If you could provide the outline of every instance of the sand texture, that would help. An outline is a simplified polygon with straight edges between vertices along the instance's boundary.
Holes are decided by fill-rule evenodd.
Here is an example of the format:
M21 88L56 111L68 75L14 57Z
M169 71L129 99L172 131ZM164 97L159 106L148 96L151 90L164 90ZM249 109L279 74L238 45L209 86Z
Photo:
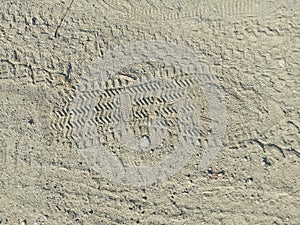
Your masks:
M89 225L100 224L207 225L267 225L300 225L300 0L211 0L164 0L63 0L1 0L0 5L0 225L80 224Z

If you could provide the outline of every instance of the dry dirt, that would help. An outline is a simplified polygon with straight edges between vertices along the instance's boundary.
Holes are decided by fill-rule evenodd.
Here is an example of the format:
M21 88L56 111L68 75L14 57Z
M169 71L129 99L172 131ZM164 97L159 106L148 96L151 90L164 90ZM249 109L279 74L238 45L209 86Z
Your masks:
M0 5L0 103L0 224L184 224L239 224L277 224L300 225L300 37L300 5L298 0L243 0L213 1L191 0L184 1L172 0L163 1L155 0L64 0L19 0L15 1L1 0ZM179 172L170 177L146 186L124 185L107 178L86 160L81 153L81 148L74 136L74 123L70 122L72 115L70 107L87 68L97 59L122 44L153 40L176 44L193 50L206 65L218 84L226 105L226 133L222 140L222 147L209 167L202 171L199 167L205 142L193 143L196 151ZM117 110L119 105L109 104L106 109L108 117L98 116L95 124L108 152L122 158L125 164L145 164L153 166L171 152L180 130L176 126L180 121L176 111L161 109L158 114L164 115L173 126L166 141L169 147L151 151L122 151L113 133L110 118L111 110ZM140 145L148 148L151 144L141 127L148 124L142 119L158 116L150 113L150 107L145 115L141 109L134 109L139 120L133 121L130 126L141 139ZM203 106L202 124L204 131L200 139L206 139L210 129L206 119L207 102L195 84L188 89L197 107ZM137 61L137 65L123 65L129 68L126 74L134 78L141 76L141 70L150 74L156 70L164 70L160 74L172 74L172 69L162 65L150 66ZM98 111L106 107L100 97ZM155 104L149 99L139 105ZM129 120L133 116L129 113L125 116Z

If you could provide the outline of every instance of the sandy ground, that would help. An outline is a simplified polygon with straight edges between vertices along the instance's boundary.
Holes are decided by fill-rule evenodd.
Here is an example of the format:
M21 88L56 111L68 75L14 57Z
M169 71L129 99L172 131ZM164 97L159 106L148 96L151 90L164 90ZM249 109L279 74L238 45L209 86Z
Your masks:
M298 0L278 0L270 1L242 0L214 1L190 0L186 1L130 0L78 0L14 1L2 0L0 4L0 214L0 224L192 224L278 224L295 225L300 224L300 113L299 100L300 86L300 6ZM203 95L201 86L197 86L189 74L176 78L174 70L166 65L151 65L137 61L130 65L124 65L128 81L123 81L124 72L106 82L107 95L98 95L97 117L93 126L100 138L105 151L119 158L126 165L147 165L155 169L157 162L172 154L175 145L183 146L179 140L182 135L182 121L178 112L168 104L174 104L164 93L154 99L149 98L154 89L131 92L127 84L132 82L138 85L144 77L170 79L163 85L179 84L170 92L180 95L178 90L184 89L198 111L198 121L191 130L197 133L186 142L195 149L188 162L181 163L182 155L178 156L177 172L150 185L130 185L105 174L81 153L87 145L87 137L80 130L80 121L72 121L72 108L89 112L88 103L82 102L80 107L74 106L74 99L82 83L89 84L83 78L90 65L108 52L123 44L152 40L171 43L193 50L208 68L223 97L226 110L221 117L226 120L226 133L221 139L222 147L207 169L200 168L203 151L211 134L208 101ZM155 119L161 114L168 122L169 134L161 144L159 135L154 138L149 134L148 121ZM122 118L127 121L123 127L115 124L120 121L111 115L121 108L125 110ZM112 79L118 79L128 92L114 92L117 85ZM118 138L113 130L117 125L122 135L127 130L125 136ZM128 137L136 137L140 144L130 141ZM140 145L146 150L136 152ZM135 95L138 100L127 101ZM95 97L89 95L88 101ZM83 147L79 144L84 139Z

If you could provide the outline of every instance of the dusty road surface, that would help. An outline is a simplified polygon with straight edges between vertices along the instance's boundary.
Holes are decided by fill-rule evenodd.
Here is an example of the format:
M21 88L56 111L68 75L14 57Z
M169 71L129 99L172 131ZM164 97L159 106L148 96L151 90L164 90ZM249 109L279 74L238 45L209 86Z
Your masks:
M300 225L300 9L299 0L227 0L189 0L185 1L171 0L162 1L156 0L44 0L1 0L0 8L0 224L70 224L95 224L212 225L255 224Z

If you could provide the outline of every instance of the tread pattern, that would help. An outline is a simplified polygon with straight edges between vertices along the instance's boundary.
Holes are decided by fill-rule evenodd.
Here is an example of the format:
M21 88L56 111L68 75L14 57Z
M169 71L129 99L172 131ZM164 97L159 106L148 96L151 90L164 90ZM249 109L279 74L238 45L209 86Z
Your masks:
M199 167L204 169L215 156L221 143L221 139L225 131L225 125L224 114L226 110L216 83L213 82L213 76L209 74L206 65L198 59L196 55L188 50L171 43L149 41L151 42L137 42L127 46L121 45L100 59L94 62L83 78L75 94L72 106L72 119L73 135L84 156L91 166L95 167L111 179L123 183L124 179L131 184L139 185L152 183L159 179L165 179L169 174L173 174L186 164L195 150L201 155L204 148L204 139L213 144L208 144L204 158ZM195 104L194 98L200 99L203 94L198 90L201 83L205 94L202 98L207 100L208 104L201 106L202 112L209 105L204 111L209 112L213 118L204 129L199 119L201 112L199 107L200 103ZM148 157L148 161L143 159L145 155L140 152L156 153L156 157ZM208 129L212 130L210 138L202 138L209 133ZM167 65L171 70L163 69ZM136 166L137 163L144 166ZM158 72L156 67L152 65L158 66ZM103 67L103 71L98 69ZM180 71L175 72L180 67Z
M186 4L185 3L186 7L181 5L179 6L159 7L155 7L150 5L144 6L142 4L131 9L132 12L130 14L133 18L138 16L141 18L148 17L155 20L172 21L179 19L188 18L218 19L235 18L249 16L255 16L264 15L272 12L279 8L286 3L286 0L265 1L253 0L214 0L209 2L205 1L197 1L190 4ZM178 7L182 8L179 11Z

